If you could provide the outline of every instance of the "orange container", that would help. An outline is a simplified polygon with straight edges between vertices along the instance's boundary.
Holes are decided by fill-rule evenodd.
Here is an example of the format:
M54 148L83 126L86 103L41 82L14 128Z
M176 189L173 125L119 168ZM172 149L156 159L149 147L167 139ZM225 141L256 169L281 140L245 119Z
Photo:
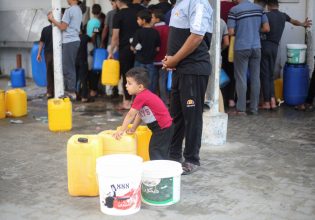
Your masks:
M274 80L275 97L275 98L278 103L279 100L283 100L283 79L281 78Z
M5 118L6 114L5 116L5 94L3 90L0 90L0 119L1 119Z
M149 145L152 134L151 130L145 125L146 126L138 126L135 133L137 140L137 155L141 157L142 157L143 161L147 161L150 160L149 153ZM132 124L127 127L131 128ZM120 127L117 128L117 129L118 130Z
M119 61L112 59L108 59L103 61L102 70L102 84L104 85L117 86L119 82L120 74L120 68Z
M10 89L12 90L8 90L5 94L5 99L6 111L9 117L21 117L27 115L27 96L25 91L21 89Z
M75 196L97 196L99 193L99 188L97 183L96 172L96 158L103 156L103 142L101 137L97 135L74 135L68 140L67 147L67 156L68 190L70 195Z
M103 138L103 149L104 149L103 153L104 155L117 154L132 154L136 155L137 153L137 142L136 137L135 135L131 135L125 134L119 140L115 139L112 135L117 131L111 130L106 130L102 132L101 131L98 135Z
M72 129L72 106L71 102L69 98L66 98L62 99L49 99L48 102L48 126L50 131L68 131Z

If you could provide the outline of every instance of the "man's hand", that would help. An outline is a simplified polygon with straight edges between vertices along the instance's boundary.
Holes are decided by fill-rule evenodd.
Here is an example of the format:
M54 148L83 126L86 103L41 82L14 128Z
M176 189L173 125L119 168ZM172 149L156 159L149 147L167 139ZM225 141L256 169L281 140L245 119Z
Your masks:
M42 61L41 55L39 53L36 58L37 61L40 62Z
M172 56L168 56L166 55L164 59L162 61L163 65L163 69L175 69L178 63L178 61Z
M53 13L51 12L49 12L47 16L48 20L53 21L54 20Z

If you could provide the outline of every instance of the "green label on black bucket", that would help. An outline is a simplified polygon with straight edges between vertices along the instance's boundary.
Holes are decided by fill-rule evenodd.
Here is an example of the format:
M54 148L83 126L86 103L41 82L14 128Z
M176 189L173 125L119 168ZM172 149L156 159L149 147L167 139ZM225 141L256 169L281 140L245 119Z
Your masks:
M142 198L143 200L149 203L156 204L160 204L160 205L168 203L173 201L173 177L169 178L146 178L142 180L142 188L141 186Z

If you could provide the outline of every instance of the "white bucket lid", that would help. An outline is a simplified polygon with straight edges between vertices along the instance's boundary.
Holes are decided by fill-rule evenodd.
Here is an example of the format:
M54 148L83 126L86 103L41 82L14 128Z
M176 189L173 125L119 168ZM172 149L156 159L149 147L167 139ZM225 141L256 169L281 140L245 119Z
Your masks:
M306 49L307 47L307 45L305 44L287 44L287 49Z
M102 175L117 177L123 177L127 175L141 174L142 172L142 165L143 159L140 157L135 155L127 154L111 154L113 155L108 155L97 158L96 163L96 170L97 174Z
M183 171L182 168L181 164L179 162L168 160L154 160L150 161L147 161L143 163L143 172L142 176L144 177L151 178L165 178L170 177L177 176L181 175Z

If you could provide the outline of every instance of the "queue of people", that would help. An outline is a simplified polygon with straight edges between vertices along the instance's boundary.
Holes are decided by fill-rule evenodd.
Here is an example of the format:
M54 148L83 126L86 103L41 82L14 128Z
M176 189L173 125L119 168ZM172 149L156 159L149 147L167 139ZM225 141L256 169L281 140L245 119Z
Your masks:
M88 22L86 27L81 25L82 13L77 0L67 0L70 6L63 15L62 22L57 22L50 13L47 18L63 32L63 63L66 94L75 100L78 95L82 102L93 101L99 92L98 87L100 73L91 70L92 49L100 47L108 49L108 59L113 59L115 52L119 52L120 74L123 85L123 100L118 109L123 110L129 110L119 131L114 134L115 138L120 138L123 132L133 133L142 121L152 128L154 135L150 148L150 157L158 159L169 159L181 162L184 174L191 174L200 168L200 153L205 96L211 71L210 56L209 52L213 29L213 10L208 0L167 1L161 0L155 5L149 5L150 1L110 0L112 7L106 17L101 13L101 6L95 3L92 7L93 17ZM275 109L275 103L273 85L274 60L277 54L277 50L286 21L298 26L309 27L312 23L307 18L303 23L293 19L278 10L278 0L260 0L253 3L247 0L233 0L231 1L221 1L222 9L221 13L222 67L230 76L231 82L223 92L229 107L235 109L229 113L235 115L258 114L259 109ZM229 36L235 36L234 55L234 63L228 62ZM51 31L51 27L43 30L41 41L48 49L50 44L47 36ZM247 74L248 68L250 73L250 104L247 110ZM170 93L166 88L167 71L172 71L172 84ZM314 90L310 90L307 107L311 105L314 97ZM111 93L113 98L118 96L118 88L113 86ZM260 107L259 103L261 89L264 101ZM48 98L52 97L52 90L48 88L47 93ZM134 126L128 129L127 125L133 122ZM268 13L263 9L267 3ZM50 49L44 55L49 57ZM170 14L169 24L167 20ZM163 149L158 148L163 145Z

